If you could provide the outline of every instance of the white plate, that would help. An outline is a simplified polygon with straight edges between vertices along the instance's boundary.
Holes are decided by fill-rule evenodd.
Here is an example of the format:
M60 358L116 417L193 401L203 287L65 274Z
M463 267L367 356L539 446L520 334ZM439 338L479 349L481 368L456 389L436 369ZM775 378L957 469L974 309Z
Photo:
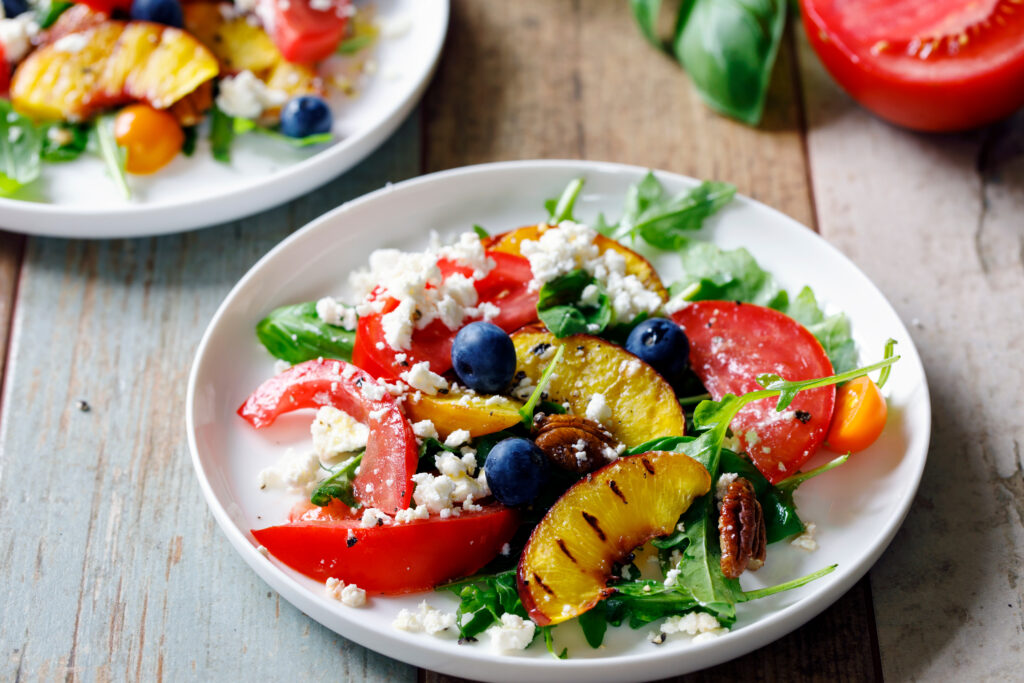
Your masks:
M384 141L406 117L421 96L435 68L448 26L449 0L374 0L378 18L396 34L379 40L372 57L377 66L376 73L367 76L356 98L338 94L330 98L337 140L325 148L294 149L280 142L253 133L236 139L232 149L232 163L228 166L213 159L204 133L192 157L178 156L170 165L153 176L129 176L134 198L127 200L120 195L99 159L89 154L66 164L44 164L43 177L19 194L26 199L0 198L0 228L28 233L77 238L104 238L152 235L210 225L255 213L303 194L354 166Z
M498 655L490 650L485 636L475 645L459 646L454 636L441 638L397 631L390 624L399 610L427 598L433 606L455 609L456 601L445 592L372 600L370 607L355 610L325 597L324 587L259 554L249 529L283 522L290 501L257 489L258 470L275 463L287 445L309 444L309 415L301 415L256 433L234 413L250 392L272 373L273 361L254 338L253 325L273 307L342 291L348 270L362 266L371 250L387 245L407 249L425 246L429 229L449 238L478 223L495 233L543 219L543 200L557 195L571 178L585 176L586 184L575 213L585 221L601 212L618 217L627 186L646 172L636 167L571 161L523 161L476 166L430 175L379 190L328 213L277 246L239 282L215 315L199 347L188 388L187 423L194 464L207 501L234 547L264 580L305 613L345 637L397 659L453 675L498 681L553 679L564 681L648 680L695 670L742 655L791 631L827 607L864 575L893 537L911 503L925 464L930 428L930 407L925 376L911 337L881 293L850 261L805 226L749 198L741 197L708 222L703 235L726 247L744 246L791 291L808 283L829 307L848 312L864 362L880 359L885 338L896 337L901 358L887 386L891 416L881 440L837 471L809 482L796 494L804 519L817 522L820 550L810 553L782 544L771 546L767 567L742 579L745 589L770 585L837 563L836 572L801 589L739 606L739 620L731 633L697 645L680 638L656 647L645 639L650 630L611 629L604 649L590 650L574 623L554 630L557 646L570 646L570 659L555 661L538 641L521 655ZM664 252L653 259L667 283L679 272L678 258ZM673 193L694 184L693 179L661 172L658 177Z

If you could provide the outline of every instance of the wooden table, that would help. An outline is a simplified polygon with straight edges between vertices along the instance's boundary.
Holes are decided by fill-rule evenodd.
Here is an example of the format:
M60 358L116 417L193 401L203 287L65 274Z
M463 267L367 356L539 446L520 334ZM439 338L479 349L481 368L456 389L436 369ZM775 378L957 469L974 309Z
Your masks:
M918 498L903 529L867 579L806 626L766 648L685 680L1019 680L1024 640L1024 475L1021 450L1024 429L1024 116L965 136L924 136L898 130L864 113L833 85L799 35L787 35L772 84L765 122L756 130L720 118L704 107L677 66L641 41L622 1L534 0L495 2L455 0L446 54L422 105L390 141L352 172L307 196L266 213L206 230L154 239L84 242L2 235L0 244L0 350L4 355L0 470L0 680L443 680L347 642L280 600L234 553L207 510L188 459L183 414L186 379L197 342L214 310L236 280L275 243L320 213L387 182L465 164L517 158L553 157L613 160L731 181L744 192L815 228L852 258L879 285L911 327L930 378L934 415L931 456Z

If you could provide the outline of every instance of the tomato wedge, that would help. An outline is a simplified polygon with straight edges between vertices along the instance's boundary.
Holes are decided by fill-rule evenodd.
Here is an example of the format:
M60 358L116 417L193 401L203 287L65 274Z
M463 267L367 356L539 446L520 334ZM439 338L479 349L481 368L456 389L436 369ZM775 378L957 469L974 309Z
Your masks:
M436 320L413 333L410 349L404 351L406 358L403 362L395 359L395 351L387 345L383 329L383 316L398 306L397 300L392 299L385 306L382 312L360 317L353 352L353 362L374 376L395 380L412 365L427 360L433 372L442 374L451 368L451 346L458 330L449 329L442 321ZM532 273L528 261L523 257L489 250L486 255L495 261L495 267L483 278L474 283L479 303L489 303L499 307L499 314L490 321L509 332L536 321L537 292L529 290ZM471 270L442 259L438 264L444 278L457 272L469 276Z
M351 0L333 0L325 10L314 9L309 0L261 0L265 3L269 3L271 20L268 27L268 32L284 58L289 61L300 63L313 63L325 59L334 53L345 34Z
M1024 8L1014 0L801 0L802 19L810 42L829 72L853 98L881 117L910 128L928 131L953 131L975 127L1003 118L1024 104Z
M689 338L691 367L716 401L728 393L739 395L762 388L755 379L759 374L774 373L788 380L804 380L833 375L833 368L820 343L808 330L791 318L775 310L751 304L719 301L704 301L691 304L672 316ZM797 394L790 407L781 413L775 410L778 400L774 397L752 402L743 408L732 421L731 429L762 474L774 484L797 472L802 464L821 447L831 422L835 401L835 387L823 387Z
M463 512L460 516L444 519L433 517L408 523L363 528L358 520L325 522L300 521L252 531L257 541L284 564L309 577L322 581L333 577L358 586L371 593L393 594L428 590L444 582L471 574L491 560L512 537L519 524L515 510L496 505L477 512Z
M296 410L330 405L344 411L369 427L369 437L359 473L354 482L355 495L365 504L390 513L409 507L413 489L411 476L415 473L418 461L418 446L410 425L393 397L378 386L370 375L351 364L338 360L312 360L294 366L263 383L238 410L238 414L258 429L272 424L279 415Z

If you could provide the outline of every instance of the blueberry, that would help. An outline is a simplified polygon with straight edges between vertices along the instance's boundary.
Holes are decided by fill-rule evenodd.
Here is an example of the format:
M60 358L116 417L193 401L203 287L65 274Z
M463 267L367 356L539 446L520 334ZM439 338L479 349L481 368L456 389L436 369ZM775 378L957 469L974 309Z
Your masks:
M687 366L689 355L689 341L680 327L667 318L651 318L640 323L631 332L627 339L625 349L650 365L667 380L671 382L678 379Z
M452 345L451 359L454 370L462 384L477 392L486 393L497 393L502 391L510 382L515 372L516 364L515 348L509 335L496 325L483 321L471 323L462 328L457 334Z
M8 18L12 18L21 14L28 10L28 6L26 0L3 0L4 15Z
M322 98L311 95L303 95L289 100L284 106L281 112L280 127L281 134L295 138L302 138L331 131L333 118L329 106Z
M487 482L493 496L500 502L509 506L516 506L531 502L536 499L547 479L548 471L548 460L540 449L530 440L523 438L508 438L497 443L488 454L484 466Z
M179 28L183 28L183 11L179 0L133 0L130 12L131 19L158 23Z

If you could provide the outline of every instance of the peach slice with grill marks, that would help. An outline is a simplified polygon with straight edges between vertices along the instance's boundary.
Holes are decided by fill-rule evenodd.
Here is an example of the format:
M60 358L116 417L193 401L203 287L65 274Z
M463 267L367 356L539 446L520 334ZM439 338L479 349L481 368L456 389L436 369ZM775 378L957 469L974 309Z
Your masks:
M519 596L530 617L539 625L556 624L583 614L614 591L607 585L615 565L634 549L655 537L672 533L680 517L695 499L709 492L711 481L707 470L698 462L683 454L664 451L656 451L622 458L582 479L566 491L535 528L522 554L517 574Z
M472 437L482 436L512 427L523 420L518 411L522 404L512 399L501 396L491 396L471 394L454 389L449 394L432 396L424 395L409 397L405 405L406 412L411 421L432 420L441 440L446 439L451 433L460 429L466 429Z

